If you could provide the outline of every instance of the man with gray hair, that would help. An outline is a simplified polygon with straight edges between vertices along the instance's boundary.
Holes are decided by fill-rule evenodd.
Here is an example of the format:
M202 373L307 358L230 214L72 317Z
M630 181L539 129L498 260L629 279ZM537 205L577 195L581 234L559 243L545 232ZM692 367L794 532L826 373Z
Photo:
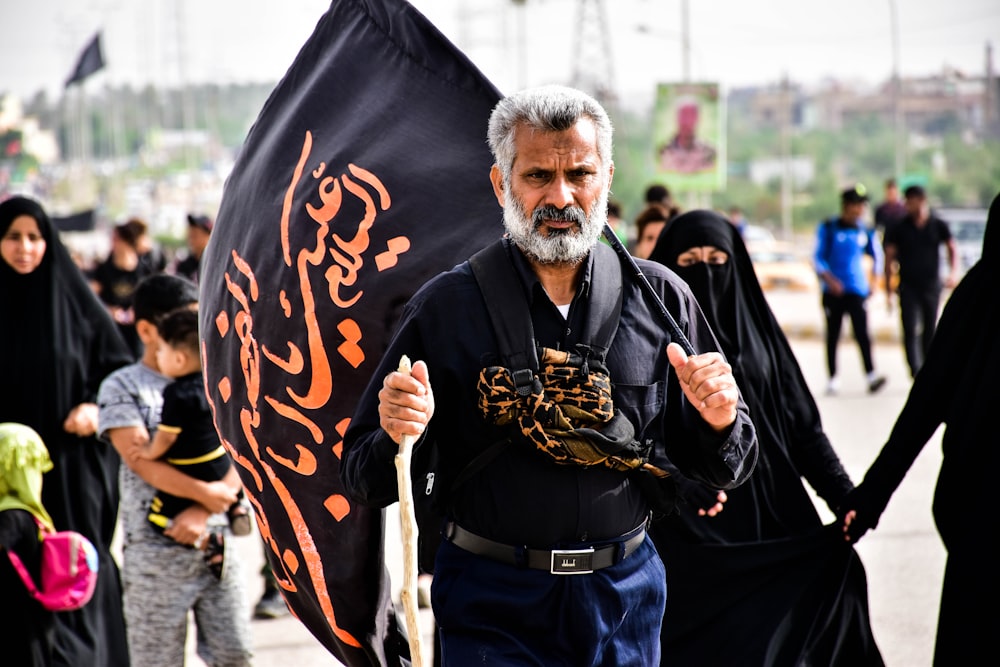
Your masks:
M386 353L361 398L344 440L341 476L354 501L384 507L398 500L393 459L405 437L417 437L416 449L431 448L440 464L433 491L443 497L442 542L436 553L432 597L444 665L495 664L658 665L659 635L666 595L664 566L644 531L652 513L670 512L672 482L665 472L677 468L715 488L731 489L749 477L757 456L756 434L729 366L687 285L662 265L640 261L639 266L698 354L689 356L661 323L659 312L637 282L624 275L614 251L598 241L606 222L607 201L613 174L612 125L604 109L588 95L569 88L546 85L502 98L491 114L487 137L495 159L490 175L507 234L469 260L427 282L407 304ZM506 329L521 335L531 349L527 355L510 353ZM403 354L415 360L410 374L394 370Z

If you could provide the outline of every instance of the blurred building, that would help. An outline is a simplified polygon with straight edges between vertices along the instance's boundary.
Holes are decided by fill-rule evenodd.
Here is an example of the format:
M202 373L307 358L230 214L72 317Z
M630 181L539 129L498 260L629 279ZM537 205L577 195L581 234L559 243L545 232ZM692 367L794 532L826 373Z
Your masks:
M938 134L948 129L965 128L977 137L1000 137L1000 83L992 62L992 46L986 45L984 71L977 75L948 68L936 75L900 79L899 103L900 120L909 133ZM792 127L838 130L853 120L875 117L888 123L894 122L896 110L893 83L890 79L874 89L865 90L840 81L829 81L817 90L809 91L796 84L770 86L758 89L735 91L736 101L750 116L751 121L763 127L779 127L786 117Z

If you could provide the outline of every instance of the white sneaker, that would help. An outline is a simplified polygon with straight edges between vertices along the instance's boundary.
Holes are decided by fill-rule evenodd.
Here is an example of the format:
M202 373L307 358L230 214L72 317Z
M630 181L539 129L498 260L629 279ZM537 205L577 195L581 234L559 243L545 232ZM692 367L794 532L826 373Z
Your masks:
M829 396L833 396L837 394L839 389L839 384L837 378L830 378L827 385L825 394Z

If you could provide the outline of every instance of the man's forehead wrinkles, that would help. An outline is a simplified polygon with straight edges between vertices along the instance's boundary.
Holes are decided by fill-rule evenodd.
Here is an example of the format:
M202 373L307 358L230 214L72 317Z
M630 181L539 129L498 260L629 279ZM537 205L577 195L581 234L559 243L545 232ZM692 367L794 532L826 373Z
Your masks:
M586 168L596 168L600 162L593 153L582 154L577 151L550 152L544 154L532 155L521 155L514 161L519 169L529 169L556 170Z

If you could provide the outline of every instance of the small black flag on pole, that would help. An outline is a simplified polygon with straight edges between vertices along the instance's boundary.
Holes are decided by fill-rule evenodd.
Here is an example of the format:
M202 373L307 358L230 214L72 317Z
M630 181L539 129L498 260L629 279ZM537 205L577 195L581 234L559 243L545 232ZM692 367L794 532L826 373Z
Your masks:
M65 86L67 89L71 84L82 82L91 75L103 68L105 65L101 44L101 34L99 31L90 41L82 52L72 74L66 81Z

